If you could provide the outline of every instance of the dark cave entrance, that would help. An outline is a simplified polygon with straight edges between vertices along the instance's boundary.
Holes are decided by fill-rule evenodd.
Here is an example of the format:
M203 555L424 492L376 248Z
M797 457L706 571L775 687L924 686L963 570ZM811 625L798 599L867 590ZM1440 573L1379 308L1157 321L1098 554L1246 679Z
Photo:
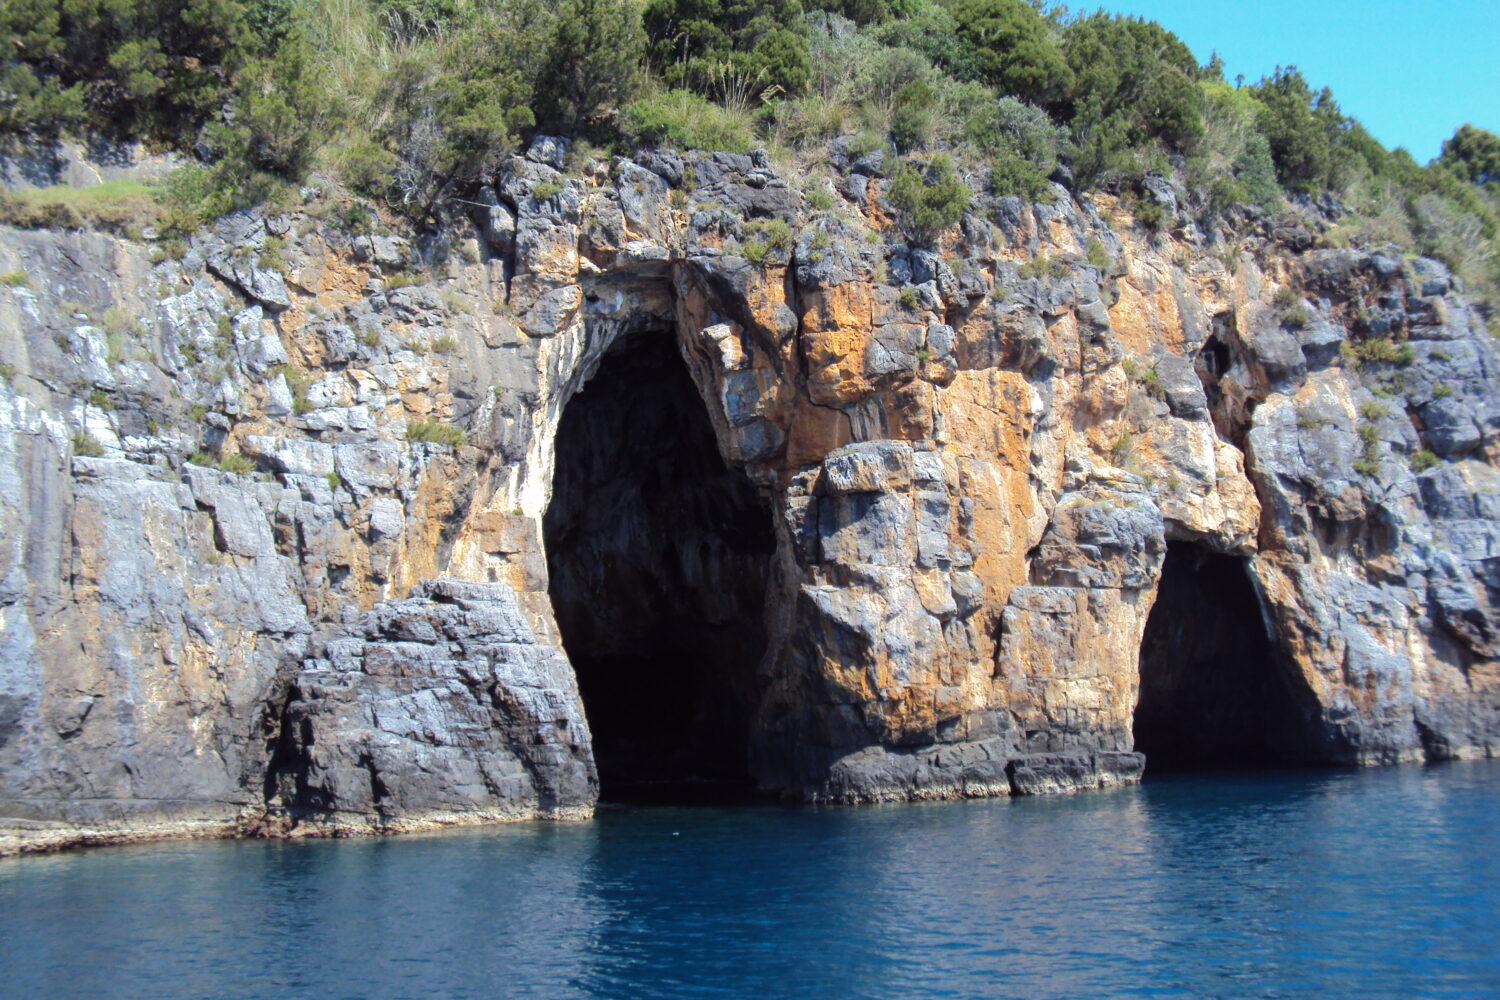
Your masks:
M1287 765L1308 759L1306 739L1314 720L1312 694L1285 667L1274 646L1255 589L1247 559L1217 553L1200 544L1169 541L1157 600L1148 617L1140 654L1140 693L1134 716L1135 747L1147 756L1148 771Z
M596 374L564 409L558 430L552 500L543 522L553 605L565 648L575 668L592 734L603 798L611 800L700 801L742 797L754 789L748 771L749 730L757 698L756 669L765 650L764 608L768 572L775 546L770 512L746 476L722 461L708 415L670 331L654 331L621 338L600 361Z

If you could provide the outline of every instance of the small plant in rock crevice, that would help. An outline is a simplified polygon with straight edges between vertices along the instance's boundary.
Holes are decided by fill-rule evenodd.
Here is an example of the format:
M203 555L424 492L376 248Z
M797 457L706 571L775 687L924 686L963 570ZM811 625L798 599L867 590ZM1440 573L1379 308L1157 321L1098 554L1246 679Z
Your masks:
M76 456L89 457L101 457L104 453L103 446L90 434L86 431L78 431L73 434L71 441L73 452Z
M465 445L468 439L467 432L460 428L437 420L417 420L407 422L406 441L414 443L434 443L456 448Z

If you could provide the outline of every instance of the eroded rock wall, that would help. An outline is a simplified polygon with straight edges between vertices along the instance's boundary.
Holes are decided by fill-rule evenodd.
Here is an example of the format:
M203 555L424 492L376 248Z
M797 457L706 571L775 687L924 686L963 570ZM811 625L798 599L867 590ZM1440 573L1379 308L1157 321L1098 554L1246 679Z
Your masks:
M909 249L891 225L877 163L833 161L832 180L750 155L644 153L563 175L560 145L545 139L506 163L464 227L411 243L333 188L309 187L294 211L234 215L183 244L150 245L93 234L6 231L0 241L0 302L0 520L6 560L0 583L0 812L22 841L167 828L331 830L587 812L598 792L586 713L559 653L539 524L550 502L556 430L564 408L620 337L649 329L674 333L727 461L750 477L773 516L763 656L751 691L751 772L766 791L842 801L1052 791L1134 780L1139 650L1169 540L1245 558L1278 660L1316 699L1297 752L1322 761L1378 762L1493 754L1500 739L1500 681L1496 672L1496 357L1482 316L1437 262L1349 250L1307 250L1314 209L1292 225L1244 221L1234 235L1205 231L1168 197L1164 231L1147 231L1107 197L980 201L936 250ZM834 196L833 210L810 208L812 188ZM486 596L441 599L467 581Z

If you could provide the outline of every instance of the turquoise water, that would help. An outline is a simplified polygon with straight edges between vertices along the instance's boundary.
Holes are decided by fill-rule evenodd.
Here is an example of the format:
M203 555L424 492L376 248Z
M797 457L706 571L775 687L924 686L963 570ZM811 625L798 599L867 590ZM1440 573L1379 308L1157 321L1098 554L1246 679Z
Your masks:
M1500 761L1429 768L1167 777L1137 789L1063 798L844 809L778 807L605 809L593 824L541 824L384 840L161 844L0 861L0 995L21 998L364 998L612 997L856 998L1310 997L1331 998L1500 997Z

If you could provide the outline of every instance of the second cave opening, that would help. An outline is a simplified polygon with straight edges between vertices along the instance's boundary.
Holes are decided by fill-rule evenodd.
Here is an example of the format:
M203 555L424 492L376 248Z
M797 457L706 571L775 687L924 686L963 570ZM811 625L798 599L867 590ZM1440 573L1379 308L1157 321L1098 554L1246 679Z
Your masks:
M1135 747L1146 755L1148 771L1249 767L1298 763L1308 759L1308 736L1313 730L1314 704L1307 686L1288 669L1274 647L1246 558L1217 553L1198 543L1175 541L1169 542L1157 598L1148 618L1140 653L1140 692L1134 716Z
M756 669L766 647L764 612L769 568L775 545L769 510L746 475L721 460L711 423L671 332L660 330L624 336L610 348L587 385L566 405L557 431L553 497L543 522L553 606L566 651L575 669L589 722L604 800L716 801L748 795L753 787L748 770L750 723L757 702Z

